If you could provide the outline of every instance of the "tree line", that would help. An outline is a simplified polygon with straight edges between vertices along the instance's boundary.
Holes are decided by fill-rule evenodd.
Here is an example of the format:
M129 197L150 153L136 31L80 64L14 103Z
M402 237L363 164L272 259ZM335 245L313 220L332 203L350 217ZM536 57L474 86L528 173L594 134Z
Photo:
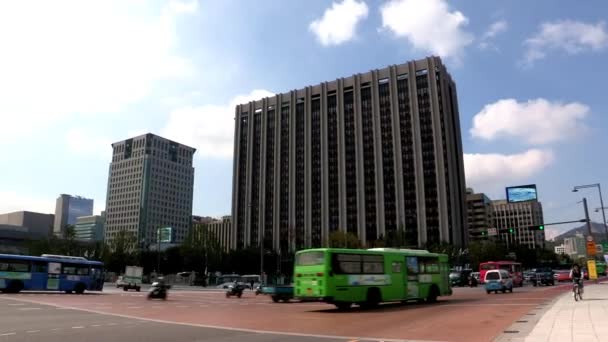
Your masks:
M183 244L159 251L148 248L139 248L136 235L127 231L120 231L109 243L99 242L84 242L76 240L73 226L66 227L63 238L52 236L47 239L30 242L28 247L30 255L54 254L80 256L104 262L107 272L123 273L127 265L143 266L145 275L154 272L165 274L172 274L184 271L189 272L194 271L201 274L214 273L218 271L222 273L260 274L260 247L254 247L228 251L222 247L214 233L204 224L193 226ZM549 250L539 249L531 249L524 245L518 245L507 247L499 241L472 241L466 250L446 243L428 244L422 247L432 252L447 254L452 265L468 265L473 269L477 269L480 262L513 258L522 263L524 269L542 265L550 265L554 267L573 262L566 256L560 256ZM403 230L397 230L364 245L355 234L338 231L330 233L327 247L342 248L367 248L382 247L405 248L419 248ZM268 275L291 275L293 270L294 253L278 253L272 250L264 250L264 272Z

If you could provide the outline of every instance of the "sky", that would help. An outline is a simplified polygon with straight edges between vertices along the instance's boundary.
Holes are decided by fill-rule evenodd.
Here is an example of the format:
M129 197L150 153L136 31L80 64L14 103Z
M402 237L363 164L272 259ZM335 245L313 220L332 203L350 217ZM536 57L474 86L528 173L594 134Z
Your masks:
M432 55L440 56L457 84L467 186L494 199L505 198L505 186L536 183L546 223L583 219L582 196L588 199L592 220L601 222L599 195L596 187L573 194L572 186L599 183L607 189L608 108L606 80L608 66L608 1L588 0L583 7L573 2L538 0L489 1L403 0L212 1L198 0L143 1L22 0L0 2L0 213L21 210L54 212L55 199L61 192L95 199L95 213L104 209L112 142L151 132L197 148L195 163L194 215L220 216L231 213L231 202L234 105L270 95ZM547 235L553 236L573 225L547 226Z

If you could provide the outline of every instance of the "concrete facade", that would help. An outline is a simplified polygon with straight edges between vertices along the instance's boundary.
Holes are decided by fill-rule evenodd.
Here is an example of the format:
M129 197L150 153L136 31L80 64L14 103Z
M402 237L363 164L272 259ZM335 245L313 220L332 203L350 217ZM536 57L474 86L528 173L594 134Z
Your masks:
M112 144L113 155L109 170L106 210L105 239L109 242L122 230L136 233L139 248L150 249L156 246L158 228L173 227L173 243L181 243L187 235L192 223L192 207L194 176L193 159L195 149L152 134L146 134Z
M260 237L264 235L264 246L279 251L294 251L302 248L327 245L330 232L341 231L356 234L362 242L377 240L400 229L404 230L408 245L418 246L445 241L462 247L468 242L463 159L456 86L439 57L431 57L312 86L237 106L235 114L235 133L232 207L233 227L233 249L259 245Z
M492 208L494 216L494 223L496 228L501 229L506 229L513 228L516 232L512 234L507 233L499 234L499 238L504 241L509 245L518 244L526 245L531 248L544 248L545 242L545 231L530 231L528 226L544 224L543 215L542 204L536 201L524 202L510 203L505 200L492 201Z
M467 191L466 200L467 198L467 215L469 238L471 240L484 240L489 238L487 234L482 236L481 232L483 231L487 232L488 228L494 228L494 219L491 201L484 193L475 193L472 191Z
M232 227L232 220L230 216L225 216L219 220L215 220L207 224L209 231L213 233L224 250L227 252L231 250L233 234Z
M53 233L59 237L63 237L66 225L75 225L78 217L93 215L93 209L94 201L80 196L73 196L65 194L61 194L56 201L55 217L54 224Z
M28 234L33 238L44 238L49 237L52 231L54 222L54 214L48 214L25 211L19 211L5 214L0 214L0 224L5 225L19 226L27 228Z

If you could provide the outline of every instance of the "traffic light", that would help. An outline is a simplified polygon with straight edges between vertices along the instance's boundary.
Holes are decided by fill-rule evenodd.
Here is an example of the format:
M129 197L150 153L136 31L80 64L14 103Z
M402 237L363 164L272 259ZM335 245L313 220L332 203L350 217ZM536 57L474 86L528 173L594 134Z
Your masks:
M534 226L529 226L529 230L536 231L544 231L544 225L532 225Z
M485 230L480 230L482 231L478 231L470 232L470 235L474 237L482 237L482 238L487 236L487 231Z
M501 234L515 234L515 229L513 228L503 228L505 229L500 229L499 232Z

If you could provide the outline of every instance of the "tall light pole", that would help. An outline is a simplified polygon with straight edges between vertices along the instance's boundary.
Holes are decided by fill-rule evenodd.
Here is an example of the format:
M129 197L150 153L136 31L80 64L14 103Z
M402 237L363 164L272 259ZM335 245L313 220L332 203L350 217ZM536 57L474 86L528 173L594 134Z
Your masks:
M606 218L605 214L603 201L600 183L596 183L594 184L575 186L572 191L576 192L580 189L590 188L597 187L599 193L600 203L602 214L605 233L605 238L607 243L608 241L608 227L606 222ZM590 222L589 225L590 227Z

